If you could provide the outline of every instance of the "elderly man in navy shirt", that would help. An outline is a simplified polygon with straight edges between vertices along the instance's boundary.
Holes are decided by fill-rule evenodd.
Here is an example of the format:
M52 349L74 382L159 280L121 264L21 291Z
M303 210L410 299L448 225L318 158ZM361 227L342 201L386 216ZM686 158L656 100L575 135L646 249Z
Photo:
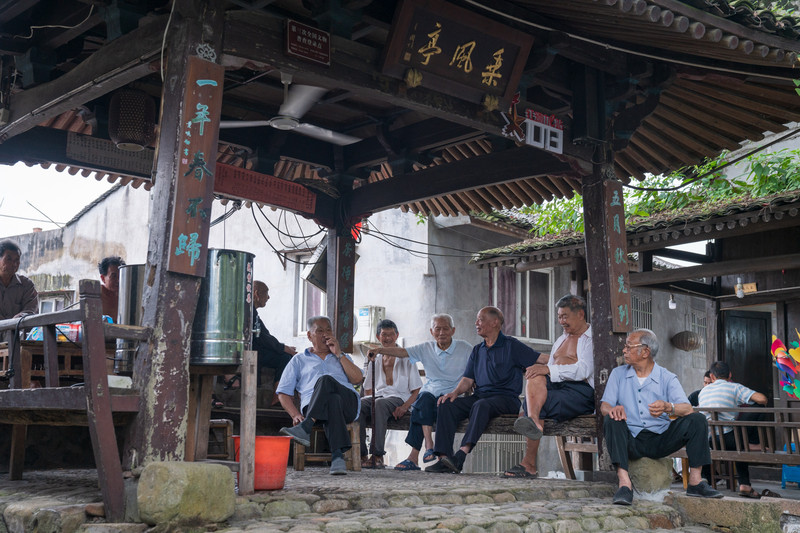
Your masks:
M522 390L524 372L538 360L540 354L513 337L507 337L501 331L504 320L503 314L497 307L484 307L477 313L476 332L485 340L473 348L463 375L455 389L439 398L434 451L440 461L427 468L428 472L447 472L460 473L467 455L478 441L491 419L502 414L518 414L520 409L519 396ZM458 451L452 456L452 444L458 424L465 418L469 418L469 424ZM459 397L474 387L474 393L469 396Z
M721 498L722 494L701 478L701 467L711 463L707 423L704 414L694 412L676 376L654 362L659 349L659 341L651 330L639 329L628 335L623 351L625 364L612 370L601 401L601 411L604 416L604 435L611 461L617 469L619 488L612 499L614 504L631 505L633 498L632 484L629 474L629 460L645 457L656 459L665 457L685 446L690 468L689 484L686 492L688 496L712 498Z

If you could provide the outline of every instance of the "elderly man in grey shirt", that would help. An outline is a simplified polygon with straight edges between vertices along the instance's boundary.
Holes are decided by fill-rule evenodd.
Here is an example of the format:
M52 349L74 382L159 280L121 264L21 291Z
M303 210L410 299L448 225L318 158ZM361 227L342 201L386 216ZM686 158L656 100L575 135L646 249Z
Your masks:
M0 319L17 318L38 312L38 294L33 284L27 277L17 274L20 264L21 251L18 245L10 240L2 240L0 244Z

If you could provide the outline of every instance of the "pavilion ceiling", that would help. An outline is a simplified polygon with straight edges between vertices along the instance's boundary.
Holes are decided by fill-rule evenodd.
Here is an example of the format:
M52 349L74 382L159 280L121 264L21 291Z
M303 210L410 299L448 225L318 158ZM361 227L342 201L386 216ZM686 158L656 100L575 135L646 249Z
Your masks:
M226 66L223 121L268 120L278 114L285 97L282 75L292 74L292 83L323 88L324 93L301 118L303 122L362 140L342 146L267 126L221 130L219 160L298 182L345 203L353 216L396 206L418 213L453 215L528 205L581 192L581 181L596 150L614 148L616 174L623 179L672 170L738 147L745 140L759 140L765 131L781 132L789 122L800 120L800 101L791 82L800 46L795 21L743 8L741 3L664 0L579 0L453 1L457 5L533 36L534 43L520 82L521 106L563 119L566 142L563 156L519 145L499 135L507 102L494 112L457 93L414 87L380 73L396 6L396 1L238 0L227 2L223 62ZM80 165L54 156L59 150L34 141L42 127L107 137L109 100L115 89L127 86L142 90L158 101L161 95L160 56L170 5L166 0L29 0L0 3L0 55L2 59L2 107L8 110L0 122L0 162L52 163L87 173ZM587 138L573 145L579 126L575 122L575 72L588 68L598 71L612 129L604 140ZM284 20L289 18L333 33L331 66L321 66L285 56L282 44ZM150 176L110 169L94 169L110 179L126 179L139 184Z

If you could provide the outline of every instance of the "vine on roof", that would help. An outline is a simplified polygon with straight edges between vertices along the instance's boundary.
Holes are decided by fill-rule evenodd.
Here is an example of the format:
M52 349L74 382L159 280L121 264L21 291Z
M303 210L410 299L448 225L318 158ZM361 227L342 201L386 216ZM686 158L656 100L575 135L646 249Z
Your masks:
M678 211L690 209L699 212L710 207L725 203L763 197L787 191L800 189L800 150L784 150L755 154L747 158L746 171L733 179L713 170L724 164L728 152L723 152L718 158L668 175L649 176L638 185L646 190L624 189L626 224L661 216L675 216ZM532 232L535 236L556 235L567 229L580 232L584 231L582 196L576 194L573 198L556 200L520 209L521 212L535 216L536 224ZM660 190L678 186L679 190ZM708 174L699 180L694 177Z

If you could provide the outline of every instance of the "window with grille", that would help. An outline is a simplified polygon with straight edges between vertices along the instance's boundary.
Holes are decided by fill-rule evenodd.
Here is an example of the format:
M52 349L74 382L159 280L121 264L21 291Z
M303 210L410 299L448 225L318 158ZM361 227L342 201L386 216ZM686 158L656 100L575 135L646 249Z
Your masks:
M636 293L632 293L631 296L632 320L634 329L646 328L652 330L652 297L646 297Z
M698 334L703 341L700 347L696 350L694 352L703 356L706 354L706 341L705 343L707 328L707 318L705 314L692 310L690 318L690 330L693 332Z
M539 342L553 342L553 318L554 293L552 269L547 269L517 272L507 267L496 267L492 276L493 304L503 312L505 319L503 333Z

